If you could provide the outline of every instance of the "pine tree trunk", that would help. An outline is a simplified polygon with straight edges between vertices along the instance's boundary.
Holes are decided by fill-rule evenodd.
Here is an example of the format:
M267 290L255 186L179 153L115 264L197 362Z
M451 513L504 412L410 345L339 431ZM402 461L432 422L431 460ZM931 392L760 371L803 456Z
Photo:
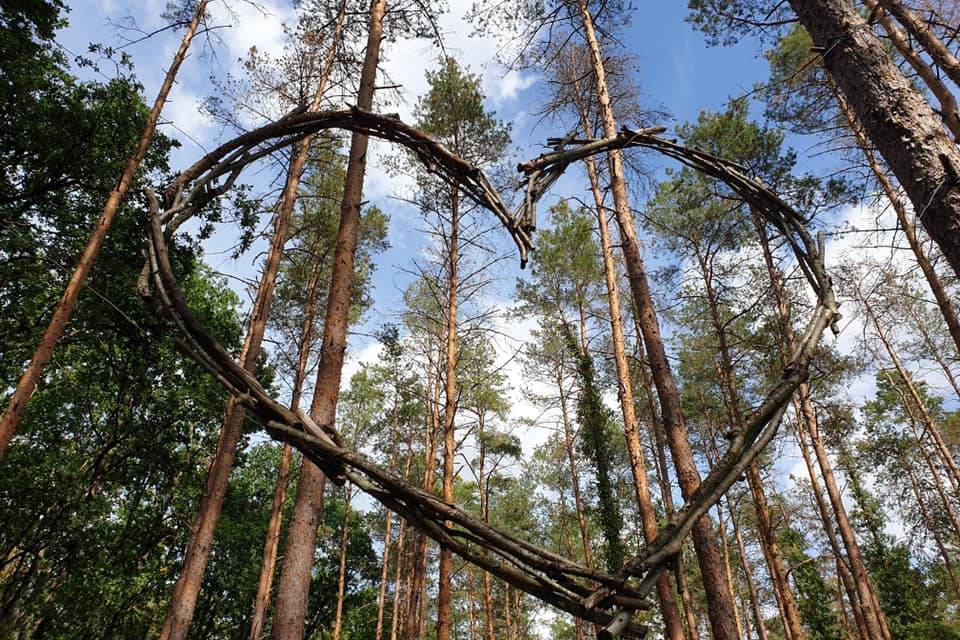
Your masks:
M922 246L913 222L914 217L908 210L900 195L877 159L856 116L845 97L831 80L831 86L841 111L844 115L849 127L854 133L857 143L864 155L869 167L876 178L895 213L900 226L931 291L959 354L960 354L960 322L952 301L926 254Z
M360 211L367 157L368 136L356 133L352 136L341 207L341 217L336 243L315 391L310 416L319 424L334 424L345 351L353 287L356 251L359 235ZM294 512L288 536L277 594L277 604L271 636L272 640L299 640L303 637L306 612L325 478L319 468L304 459L301 470ZM366 52L361 72L357 106L367 111L372 108L377 68L379 64L386 0L374 0L371 7Z
M719 543L723 561L724 575L729 593L735 596L738 591L734 582L735 575L730 561L731 555L722 504L717 502L717 514L719 533ZM733 604L734 622L737 632L737 637L740 638L744 636L744 624L739 610L734 599Z
M938 37L933 33L928 24L913 11L897 0L880 0L880 4L888 11L895 16L911 35L919 41L924 49L941 69L956 85L960 86L960 61Z
M394 580L394 595L392 605L390 636L390 640L397 640L400 620L401 606L401 581L402 571L404 564L402 555L404 547L406 528L406 521L401 518L397 543L397 556Z
M404 633L405 640L419 640L422 634L423 622L421 613L427 566L427 538L419 533L415 550ZM440 365L431 358L429 365L434 374L432 393L427 413L426 446L426 459L423 489L433 493L436 468L436 455L440 429L439 408L440 380ZM443 350L442 346L437 350L442 354Z
M593 561L589 528L586 522L585 510L579 484L579 476L574 449L573 431L571 426L566 394L563 385L560 367L556 370L558 390L560 399L562 424L564 432L564 445L570 467L571 481L574 499L574 505L584 556L584 562L586 566L593 567Z
M600 234L616 371L618 382L618 394L624 425L624 431L634 484L635 494L642 523L644 539L648 544L654 540L659 532L657 517L649 489L646 465L636 417L632 383L626 355L617 276L601 189L594 159L586 158L587 170L595 203ZM684 640L683 625L675 599L668 571L662 572L657 580L656 587L667 638L671 640Z
M809 435L821 473L840 536L847 554L847 560L856 597L851 597L851 605L855 612L859 609L858 625L864 640L891 640L885 617L878 604L873 585L864 562L837 485L827 453L819 436L817 420L808 385L804 383L798 387L798 419L797 426L798 440L807 462L811 481L816 487L816 478L806 453L804 434ZM762 223L754 215L754 222L763 252L775 304L777 308L782 338L781 355L785 361L795 349L796 340L791 321L791 311L780 272L774 263L766 231ZM829 539L833 539L832 527L822 505L821 514ZM839 559L839 546L833 542L834 552Z
M209 472L204 496L188 542L183 567L174 590L170 608L160 640L180 640L186 637L199 594L199 589L213 543L213 539L242 432L245 410L231 398L227 404L225 421L221 430L218 448ZM284 247L297 198L301 177L309 156L313 136L306 136L294 149L274 223L274 229L250 318L248 329L240 359L241 365L249 371L254 372L260 354ZM345 15L345 5L341 5L338 24L325 65L321 71L310 108L315 111L320 105L333 64ZM278 520L276 535L280 535Z
M804 640L805 636L790 588L785 565L777 540L757 462L748 467L746 474L757 517L759 540L774 588L774 593L782 618L787 640ZM725 326L720 314L719 305L714 285L711 266L698 249L696 255L705 288L710 316L717 339L720 358L718 370L724 402L732 426L740 433L744 428L741 410L741 401ZM758 622L758 629L766 636L761 618ZM745 566L745 573L750 570Z
M934 443L935 448L948 471L947 475L953 487L956 496L960 497L960 470L952 454L944 441L938 425L931 415L913 381L912 377L904 366L879 320L865 296L861 296L861 301L869 319L874 326L881 341L910 396L924 426Z
M274 576L282 522L282 511L285 500L289 477L290 464L292 455L292 447L288 444L283 444L278 469L278 474L266 535L257 592L254 601L253 613L249 640L260 640L263 636L266 612L268 605Z
M908 463L904 468L910 481L911 488L920 509L925 528L929 531L934 539L953 589L956 596L960 599L960 587L953 562L948 549L936 524L931 518L916 477L911 467Z
M955 271L960 274L960 160L960 150L944 129L940 120L922 95L901 72L877 35L848 0L789 0L791 5L816 46L822 51L824 65L849 102L868 135L910 198L916 213ZM885 0L881 3L896 16L898 2Z
M351 485L346 483L344 493L344 512L342 526L339 556L337 591L337 598L334 625L332 636L332 640L340 640L342 629L342 624L345 594L347 568L346 570L349 538L349 520L351 509Z
M444 449L442 487L442 499L449 504L454 503L455 444L455 425L457 398L456 367L458 355L457 329L459 238L459 191L453 190L451 198L451 222L448 243L446 331L445 394L443 432ZM452 584L453 556L449 549L441 546L439 564L437 615L437 640L449 640L451 628Z
M23 373L0 421L0 461L2 461L32 396L75 308L76 302L104 242L121 203L134 179L152 141L159 118L173 84L206 10L209 0L200 0L162 83L146 121L134 153L128 160L116 186L110 193L94 229L83 251L42 338Z
M679 396L662 341L657 316L639 247L626 190L620 153L612 149L608 154L610 180L627 270L636 306L640 313L640 321L654 379L661 402L661 411L683 495L686 499L700 485L700 478L686 433L685 420L680 408ZM693 527L692 534L707 596L708 612L715 640L736 640L737 631L734 625L734 607L733 598L725 583L721 558L716 538L708 517L704 515ZM604 136L611 139L617 135L617 127L607 87L603 58L589 9L586 0L577 0L585 35L590 51Z
M939 115L953 136L955 140L960 141L960 116L958 116L956 99L937 74L935 70L927 63L911 45L907 38L884 10L878 8L877 0L864 0L864 5L874 13L892 43L939 102Z

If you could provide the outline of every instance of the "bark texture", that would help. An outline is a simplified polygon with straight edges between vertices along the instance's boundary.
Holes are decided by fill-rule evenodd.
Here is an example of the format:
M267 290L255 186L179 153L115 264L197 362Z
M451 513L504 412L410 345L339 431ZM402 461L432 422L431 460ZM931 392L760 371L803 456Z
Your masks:
M852 4L844 0L790 0L790 4L822 54L824 66L848 100L868 135L908 195L918 216L955 271L960 275L960 150L941 125L940 119L923 96L910 83L893 61L880 39ZM895 8L900 3L884 1L882 5L896 15Z
M356 133L352 136L341 208L341 217L337 238L315 390L310 416L319 424L334 424L346 343L352 293L356 252L359 236L360 211L367 157L368 135ZM277 596L277 604L271 636L272 640L299 640L303 637L304 625L325 477L318 467L304 459L301 469L296 502L288 536ZM374 0L371 8L366 53L361 73L357 105L360 109L371 110L383 31L383 21L387 5L386 0Z

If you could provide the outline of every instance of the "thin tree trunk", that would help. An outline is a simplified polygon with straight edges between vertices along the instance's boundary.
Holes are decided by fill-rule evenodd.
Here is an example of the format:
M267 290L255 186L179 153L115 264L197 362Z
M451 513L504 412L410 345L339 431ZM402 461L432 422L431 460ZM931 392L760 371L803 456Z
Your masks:
M952 559L951 559L949 551L936 525L932 520L928 509L926 505L916 477L909 464L904 466L908 476L912 490L919 506L925 527L931 534L934 538L937 547L943 561L945 570L947 573L956 596L960 599L960 587Z
M457 328L459 239L459 191L453 190L451 198L451 220L448 241L446 332L445 392L443 432L444 450L442 486L442 499L449 504L454 503L454 482L456 446L455 437L455 423L457 404L456 368L458 356ZM440 547L437 611L437 640L449 640L451 629L453 555L449 549Z
M640 251L626 190L620 153L612 149L608 154L610 181L626 266L641 325L653 376L661 402L661 411L683 495L687 499L700 484L700 477L687 436L685 421L680 407L679 396L662 341L655 308ZM734 603L723 576L722 561L716 538L708 517L704 516L695 523L692 533L707 597L708 613L716 640L733 640L737 637L734 625ZM607 86L603 59L587 0L577 0L584 33L590 52L604 137L611 138L617 136L617 127Z
M158 120L177 75L206 10L209 0L200 0L162 83L146 121L134 153L128 160L116 186L110 193L94 229L75 268L42 338L23 373L0 421L0 461L2 461L30 400L59 341L71 316L82 288L94 264L122 201L134 179L152 141Z
M659 534L659 526L649 487L645 460L636 417L632 383L625 351L625 344L616 269L613 256L605 209L595 162L592 157L586 160L588 174L595 203L600 235L612 335L612 340L618 385L618 394L624 425L624 431L634 484L635 494L642 523L644 539L649 545ZM656 587L667 638L674 640L684 640L683 625L674 596L669 573L663 571L657 579Z
M349 520L351 509L350 505L352 496L351 485L346 483L344 493L344 510L340 546L337 591L337 599L334 626L332 636L332 640L340 640L342 629L342 624L345 594L347 557L349 538Z
M934 34L929 25L914 12L897 0L880 0L880 4L888 11L906 28L908 32L918 40L926 51L940 68L956 85L960 86L960 61L938 37Z
M593 560L591 546L590 533L586 523L585 510L579 484L579 474L575 459L573 433L570 421L567 399L563 386L560 369L558 366L556 374L561 408L561 415L564 432L564 443L570 469L576 516L584 555L584 564L589 567L593 567Z
M427 538L421 534L417 537L417 543L413 560L413 568L408 600L408 608L404 632L404 640L419 640L422 634L423 621L420 613L427 567ZM429 368L434 372L433 388L427 414L426 447L426 459L423 490L433 492L436 468L436 454L440 429L439 408L440 380L440 365L430 358ZM438 350L441 354L443 350L441 346Z
M747 468L746 474L757 517L759 540L774 588L774 593L782 618L787 640L804 640L805 636L790 588L786 569L778 543L760 473L756 461ZM723 397L732 426L739 432L744 428L740 409L741 403L725 326L721 317L711 266L698 248L696 254L705 288L710 316L718 343L720 359L718 369ZM767 636L761 618L757 623L762 636Z
M403 559L400 554L403 552L406 532L406 521L401 518L397 543L397 556L394 581L394 594L392 606L390 636L390 640L397 640L401 609L400 605L401 601L401 580L403 564Z
M925 429L929 434L942 461L948 470L948 477L956 495L960 497L960 469L945 442L938 426L929 411L914 383L911 375L905 368L882 325L865 296L861 296L861 301L867 314L904 385L907 389L924 425Z
M759 640L767 640L768 636L764 620L758 591L746 552L746 548L738 518L735 513L729 495L727 495L727 502L734 533L734 538L736 542L741 561L741 565L747 585L751 605Z
M789 0L791 5L823 57L823 64L849 102L868 135L910 198L916 213L955 271L960 272L960 150L944 129L940 120L924 97L901 72L877 35L858 12L854 4L845 0ZM883 0L882 5L899 18L900 3L892 0Z
M840 108L861 149L870 168L880 185L896 215L900 226L930 289L959 354L960 354L960 321L950 297L922 247L913 222L914 216L909 212L899 193L890 180L873 151L856 115L846 99L833 82L829 81Z
M352 298L356 251L359 235L360 211L367 157L368 136L356 133L352 137L341 206L341 217L337 238L315 391L310 416L319 424L333 424L335 420ZM318 467L304 459L301 469L296 502L288 536L277 596L277 604L271 636L272 640L300 640L303 636L306 611L325 477ZM357 106L366 110L372 109L376 75L379 62L386 0L374 0L371 7L366 52L361 72Z
M282 521L282 511L285 500L289 477L290 464L292 455L292 447L288 444L283 444L278 469L278 474L265 541L257 592L254 601L254 607L249 640L260 640L263 636L265 618L274 576Z
M906 62L910 65L938 101L940 106L939 115L952 134L955 140L960 141L960 116L958 116L956 99L934 70L919 54L911 45L906 36L884 10L879 8L876 0L864 0L864 5L874 13L894 46L901 54Z
M737 594L738 590L734 583L734 572L732 568L730 559L731 555L722 504L717 502L717 515L719 530L719 540L723 561L725 578L730 594ZM739 610L734 599L733 605L734 621L737 631L737 637L742 638L744 634L744 625Z
M206 488L187 546L183 567L174 590L170 608L161 635L161 640L181 640L186 637L196 604L202 579L213 544L213 539L242 432L245 410L231 397L228 401L217 450L209 471ZM250 318L247 334L240 356L240 364L252 373L259 359L284 247L298 194L301 177L309 156L313 136L307 136L294 149L274 222L274 229ZM319 108L334 61L345 14L345 5L341 4L336 33L315 90L310 110Z
M804 453L812 483L816 486L816 478L806 452L805 433L809 435L846 554L856 598L851 597L851 604L855 614L859 607L858 625L864 640L891 640L885 617L877 602L874 587L870 578L832 471L828 455L819 436L817 420L808 385L804 383L798 387L798 417L797 428L798 440ZM764 225L754 217L754 221L762 249L773 296L777 309L782 337L781 355L785 359L795 350L796 340L791 321L791 311L780 272L775 265ZM821 507L821 517L833 547L835 555L840 556L839 547L833 539L833 532L823 505L818 502Z
M794 405L797 418L797 430L795 434L804 460L811 483L811 487L827 539L837 563L839 576L847 595L858 631L860 637L864 640L870 640L871 636L861 607L858 593L849 571L847 563L837 539L834 529L834 522L829 513L829 508L824 497L810 453L802 423L804 419L798 400L794 400Z

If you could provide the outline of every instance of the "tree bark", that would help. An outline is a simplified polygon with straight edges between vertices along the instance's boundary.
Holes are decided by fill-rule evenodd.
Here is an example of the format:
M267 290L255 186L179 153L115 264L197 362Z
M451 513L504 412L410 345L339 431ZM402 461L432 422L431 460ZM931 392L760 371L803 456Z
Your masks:
M134 153L128 160L116 186L110 193L94 229L71 276L44 334L29 363L23 372L0 420L0 461L2 461L30 400L59 341L71 316L82 288L94 264L121 203L134 179L138 169L151 144L159 117L187 52L205 13L209 0L200 0L162 83L146 121Z
M310 416L319 424L333 424L335 420L350 311L368 142L368 136L355 133L352 138L341 206L341 217L337 238L315 391ZM325 477L318 467L304 459L301 469L296 502L288 536L277 596L277 604L271 636L272 640L300 640L303 636L306 611ZM386 0L374 0L371 7L366 52L361 72L357 107L371 111L383 32L383 21L387 5Z
M351 495L351 485L347 483L344 490L344 510L340 546L338 571L337 598L334 625L332 636L332 640L340 640L342 629L342 624L344 605L347 568L347 558L349 538L349 523Z
M896 18L921 44L924 49L941 69L956 85L960 86L960 61L933 32L925 21L898 0L880 0L880 4Z
M943 128L939 119L925 99L899 70L877 35L851 3L844 0L789 0L791 5L816 45L823 53L823 62L830 75L847 98L867 133L910 198L916 213L955 271L960 274L960 150ZM884 0L883 5L893 13L895 2Z
M728 494L727 503L741 564L748 590L752 612L757 630L759 640L767 640L768 636L762 612L759 593L750 567L750 563L746 553L746 548L739 522Z
M563 386L560 368L559 366L556 373L561 407L561 416L564 432L564 443L570 469L576 516L584 555L584 564L588 567L593 567L593 560L591 546L590 533L586 522L585 511L579 484L579 476L574 449L574 437L570 421L567 399Z
M454 503L454 484L456 445L455 438L455 422L457 407L457 393L456 370L458 355L457 331L459 238L459 192L455 189L451 192L450 231L448 238L446 330L445 367L445 394L443 432L444 449L442 487L442 499L449 504ZM437 640L449 640L451 631L452 584L453 556L449 549L440 547L437 611Z
M952 300L946 291L939 276L924 251L914 225L913 219L901 197L877 159L856 116L849 103L831 80L831 86L840 108L861 149L870 168L876 178L895 213L901 228L929 287L959 354L960 354L960 320L957 316Z
M685 421L680 407L679 396L666 354L637 238L626 190L621 157L617 149L607 152L610 181L627 271L639 316L653 377L661 403L661 411L683 495L687 499L701 483L687 436ZM737 631L734 625L734 602L724 580L722 563L716 537L707 515L695 522L692 533L707 597L708 611L715 640L736 640ZM617 137L617 127L607 86L603 58L588 5L585 0L577 0L584 32L590 52L604 136L608 138Z
M892 43L901 54L906 62L910 65L938 101L940 106L939 115L953 136L955 140L960 141L960 116L958 116L956 99L934 70L918 53L911 45L907 38L884 10L880 9L876 0L864 0L864 5L874 13Z

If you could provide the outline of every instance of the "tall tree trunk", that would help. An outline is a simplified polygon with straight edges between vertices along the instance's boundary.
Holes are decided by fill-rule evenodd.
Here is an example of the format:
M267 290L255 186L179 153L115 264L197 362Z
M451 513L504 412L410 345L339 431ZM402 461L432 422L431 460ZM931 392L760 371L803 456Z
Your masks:
M960 354L960 320L957 315L953 303L942 282L925 253L915 228L913 220L914 216L909 212L899 193L876 157L860 123L848 101L831 80L830 84L839 106L872 172L878 181L897 217L899 224L931 291L959 354Z
M960 585L950 553L936 524L932 519L920 489L918 481L911 467L908 463L905 468L911 487L920 510L925 527L933 537L944 564L944 568L947 573L956 596L960 600Z
M347 330L350 312L363 189L367 157L368 137L354 132L352 136L341 207L341 217L337 238L315 391L310 416L319 424L334 424L343 363L347 342ZM299 640L303 636L306 611L325 477L318 467L304 459L301 469L296 502L286 545L271 636L272 640ZM366 52L361 72L357 107L371 111L387 1L373 0L370 15Z
M32 396L71 316L82 288L94 264L121 203L135 177L139 167L151 144L159 117L187 52L205 13L209 0L200 0L167 72L147 118L135 151L126 164L117 184L110 193L94 229L85 247L43 336L28 365L23 372L0 421L0 461L2 461Z
M173 593L170 607L161 635L161 640L183 640L191 623L202 579L213 544L213 539L242 432L245 410L232 396L228 401L216 453L209 471L204 495L188 542L183 566ZM260 354L284 247L297 198L301 177L309 156L313 136L307 136L294 148L274 222L274 229L250 318L246 337L240 356L240 365L252 373L255 369ZM341 4L337 28L309 108L314 111L319 108L334 61L345 14L345 5Z
M748 484L756 511L759 540L774 588L774 593L782 618L787 640L804 640L805 636L789 584L786 568L778 543L758 466L755 461L746 470ZM712 266L701 252L697 249L696 256L705 287L710 317L718 343L720 359L718 370L724 402L732 425L739 433L744 428L741 410L742 403L733 367L733 362L725 325L720 313L718 298L714 285ZM766 635L761 618L758 622L758 630Z
M584 556L584 563L589 567L593 567L593 561L589 528L586 522L585 510L579 484L579 475L574 448L574 437L570 419L566 393L563 387L563 381L560 367L556 369L556 378L560 400L562 425L564 430L564 445L570 467L571 481L574 499L574 505Z
M948 471L947 475L953 487L956 496L960 497L960 469L942 436L940 429L927 407L915 385L912 376L905 368L879 319L865 296L861 296L861 302L883 345L900 377L903 384L907 389L926 431L930 436L941 459Z
M683 495L687 499L701 482L687 436L685 421L680 407L679 396L663 344L655 308L640 251L626 190L620 153L612 149L608 154L610 181L626 266L641 325L653 376L661 403L661 411ZM708 612L715 640L734 640L737 636L734 620L733 598L725 583L721 558L716 537L707 515L695 522L692 533L707 596ZM584 32L590 52L604 136L611 139L617 135L617 127L607 86L603 59L587 0L577 0Z
M880 4L888 11L895 16L911 35L917 39L928 54L940 68L956 85L960 86L960 60L949 49L933 32L928 24L913 11L904 5L898 0L880 0Z
M955 140L960 141L960 116L958 116L956 99L934 70L911 45L906 36L884 10L880 9L876 0L864 0L864 5L874 13L892 43L938 101L940 106L939 115L953 136Z
M804 434L809 435L846 554L856 598L851 598L852 608L860 610L861 633L865 640L891 640L885 617L879 606L872 583L839 491L827 453L819 434L817 419L808 384L803 383L798 387L798 437L803 451L805 447ZM782 335L781 354L785 361L796 348L796 339L791 321L791 311L780 272L774 263L764 225L754 217L755 225L761 244ZM832 527L828 523L827 514L821 511L825 529L832 538ZM811 467L810 472L811 481L815 483L815 475ZM834 552L839 556L839 548L835 547Z
M263 636L266 612L269 601L274 576L282 522L282 511L285 500L289 477L290 464L292 455L292 447L288 444L283 444L278 469L278 473L265 540L257 592L254 599L253 613L249 640L260 640Z
M738 591L734 583L735 575L731 563L731 552L729 546L729 540L724 517L722 504L717 502L717 517L718 521L720 550L722 554L724 574L728 590L735 597ZM734 599L733 604L734 621L737 631L737 637L741 639L744 635L744 624L739 610Z
M397 556L394 580L394 594L392 606L390 636L390 640L397 640L401 611L401 583L402 571L404 564L402 555L404 547L406 528L406 521L401 518L397 543Z
M349 541L349 523L352 493L350 484L346 484L344 490L344 513L343 517L339 555L337 591L337 596L334 625L332 636L332 640L340 640L342 629L346 582L348 545Z
M258 640L262 638L275 573L283 511L289 479L289 468L292 455L292 446L284 443L282 453L263 553L257 592L255 596L249 640ZM298 356L293 385L290 407L295 411L299 409L313 338L316 313L316 305L322 261L319 256L319 240L316 245L307 291L305 308L298 349Z
M405 640L419 640L422 634L423 622L421 614L421 604L424 600L423 596L427 566L427 551L428 539L421 533L418 537L413 560L413 568L408 599L408 608L405 623L404 636ZM433 372L432 396L428 402L426 438L426 460L423 487L425 491L433 492L434 488L436 467L436 457L440 427L439 409L440 379L440 369L439 358L443 351L442 344L438 349L438 358L436 364L431 357L429 367Z
M868 135L910 198L916 213L955 271L960 272L960 150L943 128L940 120L924 97L901 72L877 35L858 12L854 4L845 0L789 0L791 5L816 45L823 53L823 64L850 103ZM882 5L896 16L898 2L883 0Z
M454 482L456 446L455 437L455 422L457 407L457 393L456 370L458 355L457 318L458 300L459 222L459 191L455 189L451 193L450 230L448 238L446 330L445 393L443 431L444 451L442 485L442 499L449 504L454 503ZM451 627L453 556L449 549L440 547L437 611L437 640L450 640Z
M588 174L595 203L600 235L612 335L612 340L618 385L618 394L624 425L624 431L634 484L635 494L642 523L644 539L648 544L655 539L659 531L657 517L649 489L645 458L640 438L631 378L625 350L625 343L616 270L601 188L595 162L592 157L586 160ZM656 588L667 636L671 640L684 640L683 625L674 596L669 573L663 571L657 579Z
M734 507L731 503L730 496L726 495L728 508L740 559L741 565L748 590L752 612L757 630L759 640L768 640L768 635L763 616L759 593L752 572L738 517L734 511Z

